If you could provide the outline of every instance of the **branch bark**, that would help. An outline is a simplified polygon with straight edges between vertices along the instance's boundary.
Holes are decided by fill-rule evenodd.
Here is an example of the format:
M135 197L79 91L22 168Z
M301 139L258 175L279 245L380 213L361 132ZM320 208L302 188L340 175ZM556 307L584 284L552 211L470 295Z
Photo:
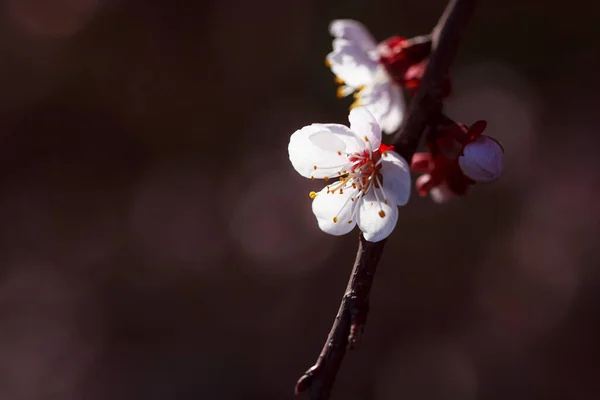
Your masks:
M326 342L315 364L298 380L295 390L296 394L307 391L311 400L325 400L329 399L334 382L347 348L352 349L358 347L364 328L368 312L370 291L374 276L385 245L385 240L375 243L366 241L361 234L356 258L348 284L336 317ZM392 140L395 150L407 160L409 164L418 146L426 127L441 116L444 83L464 30L475 8L477 0L450 0L444 12L432 32L432 51L423 77L418 90L411 101L407 114L401 127Z

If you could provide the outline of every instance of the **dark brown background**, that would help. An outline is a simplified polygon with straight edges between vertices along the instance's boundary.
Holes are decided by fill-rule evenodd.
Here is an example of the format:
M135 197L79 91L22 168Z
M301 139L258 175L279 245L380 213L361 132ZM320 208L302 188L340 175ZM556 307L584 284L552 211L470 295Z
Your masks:
M322 63L332 44L326 27L332 18L361 19L379 40L395 34L409 36L426 32L435 23L445 4L444 0L362 1L243 1L2 0L0 24L0 398L9 400L70 399L291 399L295 379L314 361L332 322L354 257L356 234L336 239L317 230L307 193L320 186L297 175L287 160L287 142L292 131L312 122L346 122L348 101L337 101L332 75ZM488 119L488 133L502 141L506 151L505 174L497 184L477 186L465 199L441 206L415 195L401 211L398 227L389 240L372 292L372 308L362 348L346 357L333 399L597 399L600 395L600 336L598 235L600 230L598 135L598 59L594 54L599 6L584 2L514 1L482 1L453 68L454 94L447 106L449 115L466 123Z

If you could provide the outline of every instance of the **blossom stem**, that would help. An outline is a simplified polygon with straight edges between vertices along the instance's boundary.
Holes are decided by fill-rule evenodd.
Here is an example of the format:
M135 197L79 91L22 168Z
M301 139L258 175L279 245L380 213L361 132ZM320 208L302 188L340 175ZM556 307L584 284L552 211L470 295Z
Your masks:
M385 240L374 243L366 241L360 234L358 252L346 291L326 342L316 362L298 381L295 388L296 394L307 391L311 400L325 400L329 398L334 382L347 348L355 348L358 344L365 326L368 309L370 291L377 266L383 252ZM412 100L405 120L393 139L392 143L398 153L410 163L425 130L429 124L434 124L441 117L444 82L465 28L476 6L477 0L450 0L442 16L432 32L432 52L419 88Z
M368 311L368 301L371 284L385 244L385 240L375 243L367 242L360 233L359 240L359 246L355 263L347 287L330 333L315 365L308 370L298 381L295 388L296 395L308 390L310 400L323 400L328 399L337 373L340 367L347 348L355 348L358 344L364 328Z

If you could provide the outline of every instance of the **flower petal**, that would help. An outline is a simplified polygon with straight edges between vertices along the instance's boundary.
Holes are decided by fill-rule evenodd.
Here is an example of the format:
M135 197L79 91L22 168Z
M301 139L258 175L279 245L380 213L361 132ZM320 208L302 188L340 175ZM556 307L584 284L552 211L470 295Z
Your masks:
M493 139L485 135L481 135L465 146L462 157L460 156L458 162L461 169L466 176L478 182L490 182L499 178L503 169L503 157L504 153L502 147Z
M358 93L358 103L368 109L373 115L380 125L384 132L390 134L395 132L400 126L404 118L406 106L404 96L400 88L395 85L390 81L386 80L367 87Z
M334 193L328 191L327 187L317 193L312 203L312 210L317 219L318 225L321 230L329 234L338 236L348 233L356 226L356 220L353 219L353 212L356 205L357 201L352 201L353 196L356 196L357 190L344 190L342 195L339 190Z
M313 124L301 128L291 135L288 149L290 161L298 173L307 178L316 178L335 177L340 175L340 171L349 163L347 154L362 150L364 146L352 131L345 126L336 124Z
M398 207L389 200L387 204L380 200L384 197L379 189L375 189L368 192L360 201L359 208L357 214L357 219L358 225L362 232L365 239L371 242L378 242L388 237L393 230L397 222L398 216ZM374 195L377 190L377 196Z
M372 114L364 107L356 107L350 111L349 116L350 128L354 133L368 144L367 147L374 151L379 148L381 141L381 128Z
M402 206L406 204L410 198L411 188L411 182L410 169L406 160L394 151L387 151L382 156L381 171L383 178L382 184L387 198L397 205Z
M449 187L445 181L439 185L435 187L430 190L430 195L433 201L439 204L444 204L451 200L457 196Z
M351 87L356 89L364 85L370 84L375 78L378 68L377 60L372 59L370 55L366 52L358 45L345 39L334 39L333 44L333 51L327 55L327 60L334 74L344 81L344 83Z
M330 34L336 38L343 38L353 43L361 48L364 52L368 52L376 48L377 43L373 37L363 24L357 21L348 19L341 19L330 22L329 29Z

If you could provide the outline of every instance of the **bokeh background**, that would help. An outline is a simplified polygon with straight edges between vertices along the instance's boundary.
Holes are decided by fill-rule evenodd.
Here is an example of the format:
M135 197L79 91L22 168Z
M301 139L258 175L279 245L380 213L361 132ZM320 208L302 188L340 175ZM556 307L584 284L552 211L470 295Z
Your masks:
M326 26L334 18L355 18L365 23L379 40L395 34L410 36L429 31L446 5L443 0L283 1L2 0L0 15L0 400L140 399L292 399L295 380L314 362L332 323L356 252L356 234L336 239L317 230L307 193L319 185L297 175L286 158L289 134L311 122L346 122L348 102L336 100L334 78L322 61L332 45ZM442 399L596 399L600 397L600 252L597 239L600 232L600 160L598 156L599 64L594 43L599 34L599 4L581 0L481 1L452 70L455 91L447 104L448 115L466 123L486 118L489 134L498 138L506 149L505 174L497 184L476 186L467 198L441 206L415 195L403 210L380 265L372 293L372 306L362 348L347 355L332 398L349 400Z

